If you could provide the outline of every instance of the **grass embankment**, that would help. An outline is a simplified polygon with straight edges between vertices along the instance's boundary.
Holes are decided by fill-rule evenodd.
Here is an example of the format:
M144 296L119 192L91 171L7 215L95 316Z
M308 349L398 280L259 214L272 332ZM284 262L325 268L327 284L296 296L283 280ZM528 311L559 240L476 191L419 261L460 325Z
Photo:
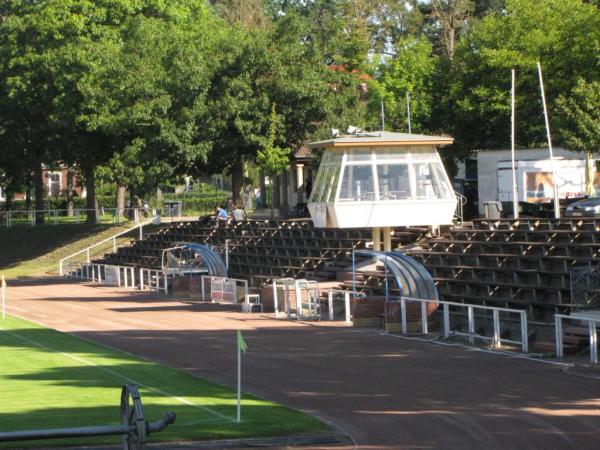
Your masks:
M173 441L249 437L276 436L324 431L326 426L310 416L273 403L248 396L242 397L242 423L235 423L235 392L183 372L65 334L38 326L17 318L7 317L0 325L1 362L0 367L0 431L119 423L120 389L124 383L137 383L141 393L146 420L154 421L170 410L177 414L177 422L162 432L152 436L150 441ZM119 436L68 440L24 442L27 446L78 445L97 443L119 443ZM11 447L8 442L0 448Z
M59 260L80 250L131 227L131 222L120 225L104 225L74 224L46 225L37 227L17 226L10 228L0 227L0 272L8 278L12 278L38 276L57 273ZM112 245L108 243L106 247L98 250L110 251ZM126 238L116 241L122 243L130 239Z

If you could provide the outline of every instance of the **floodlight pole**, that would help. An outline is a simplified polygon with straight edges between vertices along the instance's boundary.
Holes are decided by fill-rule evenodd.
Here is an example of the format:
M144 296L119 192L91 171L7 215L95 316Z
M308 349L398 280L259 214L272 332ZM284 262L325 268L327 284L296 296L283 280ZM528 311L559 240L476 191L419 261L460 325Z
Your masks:
M411 134L412 134L411 127L411 120L410 101L410 95L408 91L406 93L406 101L407 115L408 129L408 133Z
M556 219L560 219L560 207L558 193L558 187L556 175L556 170L551 138L549 122L545 97L541 64L538 60L537 64L539 77L541 95L543 104L543 108L545 121L549 151L552 167L553 180L554 194L554 213Z
M511 72L511 153L512 165L513 197L513 214L514 218L519 219L519 208L518 195L516 175L515 158L515 69L512 69Z

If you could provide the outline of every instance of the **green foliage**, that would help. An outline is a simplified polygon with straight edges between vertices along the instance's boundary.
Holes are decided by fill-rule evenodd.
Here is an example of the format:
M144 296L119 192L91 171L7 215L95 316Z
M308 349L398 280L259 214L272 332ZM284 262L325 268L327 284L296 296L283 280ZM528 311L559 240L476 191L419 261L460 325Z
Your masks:
M266 174L273 175L279 175L285 171L289 164L289 156L292 151L288 148L282 148L275 145L277 138L278 119L276 111L276 104L272 103L271 113L269 121L269 131L267 136L262 144L262 148L257 153L257 163Z
M562 95L557 99L557 108L561 118L560 131L563 140L569 149L581 151L590 153L595 152L600 152L600 81L587 82L582 79L578 79L574 88L568 96Z
M550 0L542 2L534 0L507 0L507 14L492 14L484 18L462 42L457 49L454 71L456 77L451 89L451 101L448 112L453 114L453 132L460 145L476 148L494 148L508 145L509 137L510 99L510 69L517 68L517 134L518 146L535 146L544 142L545 133L536 67L537 61L541 61L545 75L546 95L554 125L560 122L560 113L556 108L556 101L560 95L572 90L578 78L589 80L596 79L600 62L600 16L594 6L585 4L578 0ZM557 133L559 143L561 135Z
M432 45L425 39L408 39L398 46L398 51L394 58L383 62L378 69L378 77L371 85L374 92L372 98L371 107L375 113L379 112L380 102L384 101L387 127L392 130L401 131L407 130L407 122L406 93L410 94L411 123L412 131L423 132L431 114L432 106L432 93L433 79L436 67L436 58L432 54Z

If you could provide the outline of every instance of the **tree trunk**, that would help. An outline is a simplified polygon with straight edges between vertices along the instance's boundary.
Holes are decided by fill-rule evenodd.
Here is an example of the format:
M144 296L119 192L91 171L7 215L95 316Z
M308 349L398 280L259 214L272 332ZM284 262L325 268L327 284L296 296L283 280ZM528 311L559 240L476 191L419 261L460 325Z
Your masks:
M235 204L239 203L241 196L242 183L243 169L243 163L240 157L233 165L231 169L232 189L232 199Z
M73 214L73 196L74 184L74 171L70 165L67 169L67 177L66 198L67 216L72 218Z
M117 222L121 222L120 221L124 214L125 206L125 202L126 186L118 185L117 184L116 203L116 210L115 214Z
M259 208L265 208L266 206L266 191L265 174L261 170L260 175L259 187L260 191L260 203L256 205Z
M25 209L28 211L32 209L32 181L31 176L28 176L26 184L25 203Z
M279 176L275 175L271 177L271 218L274 218L274 212L275 208L279 209L280 205L280 189Z
M86 222L91 224L95 224L97 220L96 202L95 185L95 178L94 171L95 167L89 166L84 169L86 192L86 210L87 218Z
M35 220L36 225L40 225L44 224L44 214L42 211L44 208L45 193L43 176L43 172L42 163L38 162L35 166L34 171L34 179L35 201L35 207L36 211Z

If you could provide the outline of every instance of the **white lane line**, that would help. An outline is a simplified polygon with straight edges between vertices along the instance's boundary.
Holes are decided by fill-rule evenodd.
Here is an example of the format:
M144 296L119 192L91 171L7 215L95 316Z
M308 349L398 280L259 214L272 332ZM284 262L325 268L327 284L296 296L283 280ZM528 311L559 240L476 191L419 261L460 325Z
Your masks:
M217 412L210 408L193 403L186 399L172 394L155 387L142 383L103 366L97 364L75 355L57 350L8 330L0 327L0 331L3 331L21 340L43 349L51 351L84 364L97 368L111 374L128 382L133 383L160 394L164 396L172 398L184 404L207 412L221 419L231 422L235 422L234 418L226 416Z

